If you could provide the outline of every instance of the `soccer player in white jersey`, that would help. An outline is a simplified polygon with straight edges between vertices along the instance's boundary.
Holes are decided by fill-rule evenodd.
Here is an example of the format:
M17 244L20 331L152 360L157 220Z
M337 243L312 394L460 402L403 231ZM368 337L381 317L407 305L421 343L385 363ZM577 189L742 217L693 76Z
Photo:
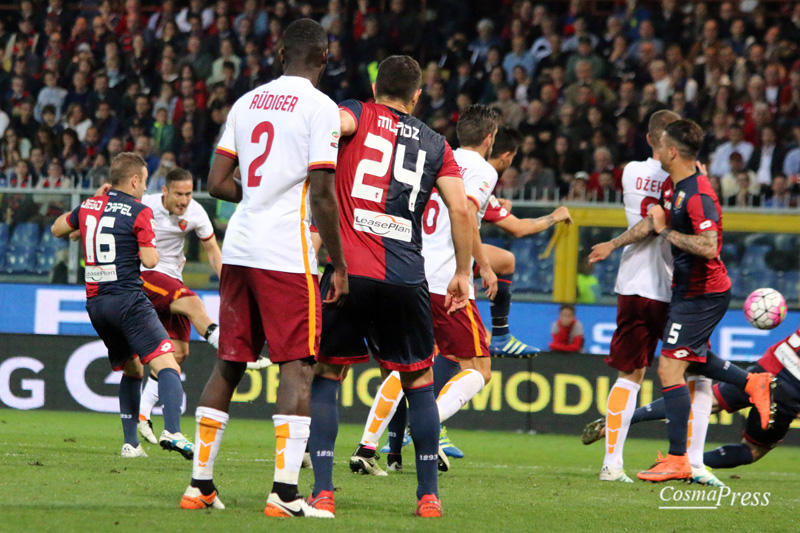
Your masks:
M211 221L202 206L192 198L193 188L193 177L186 169L175 168L168 173L161 193L144 196L142 202L153 210L155 224L156 244L160 259L154 268L142 268L143 289L158 313L159 318L173 342L176 362L180 365L189 354L190 324L216 349L219 343L219 328L208 315L201 299L183 283L182 273L185 262L184 247L186 235L193 230L199 237L214 271L219 276L221 268L221 252L215 238ZM150 443L157 443L151 420L151 412L159 400L157 377L151 372L142 394L139 411L138 431Z
M623 470L623 449L646 368L652 364L658 340L662 338L668 316L672 279L672 259L669 243L655 237L624 247L615 287L618 297L617 324L605 362L618 371L618 377L608 396L606 419L590 423L584 431L584 441L591 442L601 423L605 426L606 453L600 475L602 481L633 482ZM658 203L663 185L668 176L657 159L652 157L645 161L627 163L623 173L623 197L629 229L646 217L650 207ZM711 379L698 376L688 378L693 399L689 430L689 455L692 460L695 481L716 486L719 482L703 465L702 456L712 399ZM663 129L670 123L680 119L676 113L664 110L653 113L649 122L647 140L656 156ZM600 243L597 247L606 248L608 243Z
M272 362L280 365L280 380L273 417L276 441L274 479L264 512L267 516L333 518L333 513L309 507L296 486L310 428L310 389L321 331L321 305L339 305L348 293L348 277L339 228L339 216L334 180L340 130L339 110L335 103L315 88L327 63L328 36L324 29L312 19L300 19L287 26L279 55L285 70L281 77L245 94L232 106L209 173L209 193L218 199L240 203L229 224L223 246L220 291L220 345L216 365L199 401L197 411L197 446L190 484L180 503L186 509L223 508L213 482L214 464L228 419L231 398L249 363L257 360L266 340ZM308 230L312 215L334 269L332 285L325 301L321 303L316 262ZM241 182L234 180L234 169L241 166Z

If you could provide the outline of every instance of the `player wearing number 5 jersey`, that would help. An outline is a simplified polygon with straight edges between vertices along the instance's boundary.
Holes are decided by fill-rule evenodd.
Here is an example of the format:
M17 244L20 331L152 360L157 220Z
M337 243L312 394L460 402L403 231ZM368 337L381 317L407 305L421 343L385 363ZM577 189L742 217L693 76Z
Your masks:
M109 173L110 186L105 185L73 211L58 218L53 225L52 233L61 238L79 228L84 250L87 309L93 326L106 345L112 369L123 372L119 392L120 413L125 441L122 450L122 457L146 456L139 442L136 429L137 424L144 364L149 364L158 377L159 393L164 405L165 431L161 434L160 443L164 449L178 451L188 459L192 458L193 446L180 432L180 418L183 395L178 366L174 357L174 348L152 305L143 291L139 264L152 268L158 263L152 210L140 202L146 187L147 171L145 161L138 154L122 153L113 159Z
M351 295L341 308L324 309L319 364L312 388L312 427L309 445L316 480L311 502L316 508L334 510L332 470L334 445L338 430L337 399L342 377L350 364L365 361L369 350L385 370L398 370L401 376L396 385L406 390L417 464L417 515L427 517L441 516L437 479L439 421L433 392L432 371L434 345L431 306L422 251L422 213L435 184L449 209L455 256L440 306L452 313L465 306L468 294L471 231L462 178L450 147L444 139L411 114L420 94L421 71L416 61L407 56L391 56L380 64L374 89L376 104L346 101L340 107L343 140L338 159L337 186L343 242L350 269ZM322 280L322 290L329 286L332 274L330 264ZM374 446L364 462L367 467L374 466Z
M308 506L298 491L297 482L310 427L310 388L319 345L321 303L338 306L348 293L347 270L341 243L334 181L340 126L337 105L315 88L327 62L327 34L319 24L309 19L299 19L286 28L280 53L285 75L242 96L232 107L209 174L209 192L216 198L240 203L228 226L223 246L220 291L220 341L218 360L199 401L196 414L198 450L193 466L191 483L181 502L182 509L222 508L213 483L213 467L227 421L231 398L249 363L257 361L266 341L272 362L280 365L280 383L273 417L276 440L274 482L264 511L267 516L332 518L334 514ZM335 269L327 301L322 303L316 277L317 267L308 229L312 215ZM233 178L237 162L241 172L241 183Z

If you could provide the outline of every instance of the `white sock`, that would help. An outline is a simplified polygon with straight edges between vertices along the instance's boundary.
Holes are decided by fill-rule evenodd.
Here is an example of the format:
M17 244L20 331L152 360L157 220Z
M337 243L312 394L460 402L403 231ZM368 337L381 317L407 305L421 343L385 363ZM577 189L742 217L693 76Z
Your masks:
M196 447L193 459L192 478L199 480L213 480L213 471L215 459L218 454L223 434L229 418L228 413L207 407L197 407L196 412L196 424L195 443Z
M141 395L139 417L140 420L150 420L153 408L159 402L158 387L158 381L150 375L148 378Z
M440 423L442 423L457 412L476 394L482 390L485 385L484 379L480 372L474 369L466 369L449 380L442 389L437 400L437 404L439 412Z
M285 415L277 414L272 417L275 425L276 445L276 457L274 481L291 485L297 485L300 471L309 435L311 418L307 416Z
M375 449L382 434L383 434L396 411L400 401L404 398L404 394L401 383L399 372L393 371L384 381L379 388L374 399L364 431L362 438L361 443L365 448Z
M605 439L606 451L603 464L618 470L623 468L623 448L630 426L631 419L636 407L638 393L641 385L623 378L618 378L613 386L608 399L607 406Z
M207 342L210 344L216 349L219 350L219 343L220 329L218 326L208 335Z
M704 467L703 458L704 448L712 406L713 397L712 380L703 376L688 376L687 382L693 394L687 439L687 451L690 464L696 468Z

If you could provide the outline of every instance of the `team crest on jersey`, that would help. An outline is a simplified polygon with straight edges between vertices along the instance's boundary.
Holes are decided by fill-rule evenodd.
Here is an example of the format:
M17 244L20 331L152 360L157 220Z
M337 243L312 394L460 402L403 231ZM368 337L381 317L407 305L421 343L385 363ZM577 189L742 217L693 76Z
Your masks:
M677 198L675 203L675 207L676 209L680 209L682 205L685 198L685 193L684 191L680 191Z
M182 219L183 220L180 220L178 224L181 231L185 231L188 225L188 223L186 220Z

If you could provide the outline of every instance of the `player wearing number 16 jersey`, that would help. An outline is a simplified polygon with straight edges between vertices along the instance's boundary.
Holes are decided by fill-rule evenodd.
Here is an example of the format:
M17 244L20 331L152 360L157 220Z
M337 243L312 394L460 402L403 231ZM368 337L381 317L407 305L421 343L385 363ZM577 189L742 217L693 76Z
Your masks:
M333 518L330 512L309 507L296 486L310 428L310 388L313 377L314 358L318 355L321 305L315 258L308 229L312 215L335 268L332 287L325 304L338 305L348 292L347 271L341 244L334 180L340 127L337 105L315 88L327 62L328 39L325 30L312 19L300 19L287 26L279 54L285 69L281 77L242 96L232 107L209 174L209 191L214 197L240 204L230 220L223 246L220 291L220 341L218 360L199 401L196 413L198 448L193 467L191 484L180 501L183 509L221 507L213 481L213 466L227 422L231 398L245 371L247 363L256 361L267 342L271 361L280 365L280 384L273 418L276 440L274 480L264 511L267 516ZM233 178L237 162L241 173L241 184Z
M417 465L417 515L428 517L441 516L437 479L439 421L434 397L432 365L434 345L431 306L422 253L422 213L435 184L450 210L456 258L450 270L446 301L439 302L453 312L467 304L471 233L462 178L450 148L445 139L410 114L420 96L421 71L416 61L407 56L391 56L380 64L374 89L376 104L347 101L340 106L343 138L338 160L336 184L344 249L349 265L351 294L343 306L324 310L319 362L312 388L312 425L309 446L316 480L311 505L333 511L333 450L338 429L336 400L341 380L349 364L366 361L368 349L385 370L398 370L401 376L396 385L406 390ZM323 291L329 286L332 273L329 265L320 285ZM364 463L370 467L374 465L374 445Z
M52 226L52 233L58 237L66 236L76 229L80 230L86 263L85 275L88 312L93 326L105 343L112 368L123 372L119 393L120 412L125 440L122 450L123 457L146 456L139 443L136 429L144 364L149 364L158 376L159 392L164 405L165 431L161 434L160 443L164 449L178 451L188 459L192 458L193 446L180 432L180 417L183 392L173 346L151 303L143 291L140 276L140 264L152 269L158 263L152 210L140 202L146 187L147 171L145 161L137 154L121 153L112 161L109 173L110 184L100 188L95 196L86 200L74 210L59 217Z

